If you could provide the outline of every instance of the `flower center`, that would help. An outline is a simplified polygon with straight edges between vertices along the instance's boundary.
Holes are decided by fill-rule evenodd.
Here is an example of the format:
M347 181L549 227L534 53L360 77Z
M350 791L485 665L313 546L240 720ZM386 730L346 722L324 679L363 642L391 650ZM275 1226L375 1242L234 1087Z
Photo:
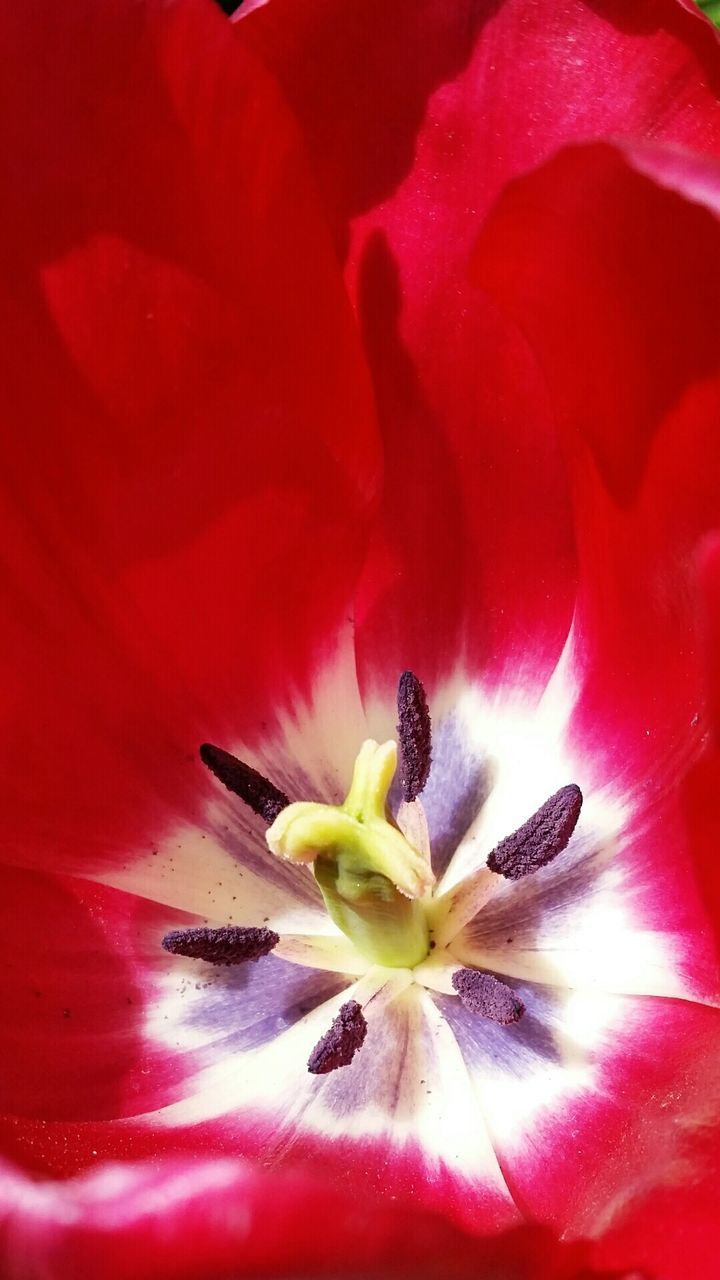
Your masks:
M423 687L413 674L405 671L398 685L398 733L402 802L394 819L387 801L399 758L396 741L365 740L358 754L348 795L340 805L308 801L293 802L262 774L220 748L203 743L200 757L225 787L238 796L265 821L267 845L274 856L311 867L330 917L369 965L399 970L392 983L415 983L445 994L454 994L471 1013L509 1027L524 1015L524 1005L515 992L495 975L464 964L461 932L503 881L515 881L540 871L566 848L578 821L583 797L575 783L560 788L514 832L493 848L485 863L448 891L435 896L425 818L419 798L429 775L431 760L431 725ZM222 966L261 960L282 941L271 928L225 925L172 931L162 940L166 951ZM323 1074L349 1064L365 1040L367 1025L361 1003L349 999L315 1047L307 1065L311 1074Z
M389 817L386 797L396 769L397 749L394 740L381 745L369 739L362 746L356 760L351 787L342 806L305 802L291 804L281 811L266 834L267 843L272 853L295 862L311 863L330 917L368 960L389 967L413 968L427 957L430 947L429 926L421 899L431 891L435 879L426 858L416 850Z

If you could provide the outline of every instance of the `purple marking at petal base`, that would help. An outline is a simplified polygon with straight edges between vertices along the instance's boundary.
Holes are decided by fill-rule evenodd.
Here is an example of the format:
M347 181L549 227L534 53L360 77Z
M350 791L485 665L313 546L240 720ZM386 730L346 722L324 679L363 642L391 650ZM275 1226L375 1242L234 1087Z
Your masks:
M262 927L228 926L213 928L205 926L171 931L162 938L162 947L173 954L204 960L212 964L229 966L257 960L272 951L279 941L279 935L272 930Z
M468 968L464 968L455 972L452 977L452 984L462 1003L472 1013L480 1015L502 1025L508 1025L518 1022L525 1012L525 1006L523 1002L511 988L492 975Z
M284 808L290 803L289 798L263 775L244 762L222 749L209 743L203 743L200 748L200 756L203 762L226 788L241 798L250 808L270 825Z
M428 778L432 758L431 743L431 722L424 688L418 678L411 671L405 671L400 678L397 695L398 722L397 727L400 752L400 770L403 798L406 802L413 802L422 791Z
M204 966L195 983L185 970L178 984L179 1000L175 1006L173 1015L180 1030L201 1032L205 1043L221 1042L228 1054L245 1052L274 1040L319 1006L347 991L348 980L345 975L312 969L285 961L272 952L260 962L230 966Z
M510 880L518 880L544 867L565 849L573 833L580 814L583 798L580 788L574 784L569 784L556 792L518 829L499 843L489 856L487 862L488 868Z
M457 713L453 712L433 725L432 765L422 796L422 800L430 835L432 868L438 880L444 873L463 838L477 818L493 787L493 765L489 759L479 757L467 739L467 731Z
M515 1080L563 1063L563 1051L555 1032L562 1024L567 992L540 984L518 980L513 982L515 993L524 1003L525 1013L519 1022L509 1028L472 1013L456 995L433 994L434 1001L453 1032L469 1071L495 1076L506 1073Z
M353 999L342 1005L330 1028L315 1046L308 1061L308 1072L312 1074L326 1074L336 1069L350 1064L355 1054L363 1044L367 1031L367 1023L360 1004Z

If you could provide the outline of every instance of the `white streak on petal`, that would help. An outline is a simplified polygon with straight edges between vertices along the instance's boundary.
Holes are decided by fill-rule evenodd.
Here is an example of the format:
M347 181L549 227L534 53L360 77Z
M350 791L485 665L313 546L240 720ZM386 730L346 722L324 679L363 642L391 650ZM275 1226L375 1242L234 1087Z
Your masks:
M315 968L353 975L363 975L369 968L372 963L358 952L349 939L340 934L334 936L286 934L282 936L273 951L275 955L290 962L311 968Z
M599 1056L622 1027L629 1008L624 998L597 992L572 992L521 984L516 989L526 1006L525 1016L512 1028L498 1026L467 1011L459 1001L438 997L439 1008L455 1033L489 1125L496 1150L523 1153L536 1139L537 1128L547 1117L572 1107L574 1099L603 1089L602 1060Z
M253 872L216 839L193 827L183 827L169 834L153 851L103 871L94 878L103 883L214 921L246 925L266 924L279 932L314 933L326 934L334 931L311 873L305 868L291 868L292 879L271 878L275 868L270 868L268 878ZM243 830L241 834L250 848L254 841L253 832ZM260 844L254 865L263 868ZM266 859L273 857L265 850Z
M373 1016L384 1009L412 984L412 971L408 969L388 969L377 966L370 970L354 985L352 998L362 1004L365 1011L372 1005Z
M320 1004L260 1047L234 1052L221 1042L214 1062L199 1071L189 1083L189 1096L154 1114L151 1118L169 1126L190 1124L248 1108L264 1111L270 1116L278 1116L278 1124L289 1123L309 1105L317 1088L307 1070L307 1062L314 1047L328 1030L340 1007L348 1000L357 999L364 1005L376 996L379 1011L412 981L409 971L395 971L373 968L355 986L344 986L340 992ZM349 1072L352 1067L340 1069Z
M400 1147L418 1143L431 1170L444 1166L491 1189L502 1201L510 1198L454 1035L427 995L414 985L379 1007L369 1002L363 1007L368 1021L367 1040L348 1071L336 1071L322 1082L311 1103L295 1118L301 1127L308 1125L328 1135L363 1137L372 1134Z
M501 1194L510 1198L497 1158L484 1116L455 1036L428 994L421 991L419 1003L426 1023L425 1061L418 1064L422 1074L416 1069L415 1087L420 1120L418 1127L425 1149L443 1156L444 1163L495 1188ZM423 1100L422 1085L428 1079L432 1080L432 1087ZM429 1074L428 1061L432 1062L432 1074Z
M126 1225L135 1226L140 1216L150 1217L156 1214L171 1215L177 1207L192 1198L212 1197L227 1188L239 1185L238 1160L215 1157L170 1169L168 1160L159 1175L138 1164L106 1163L65 1181L36 1182L5 1167L0 1174L0 1188L6 1213L20 1211L23 1216L36 1218L39 1241L43 1241L56 1231L90 1223L109 1233L110 1226L116 1231ZM44 1267L40 1273L31 1262L23 1275L44 1275L52 1274ZM237 1230L242 1234L246 1210L238 1205Z
M266 824L202 770L198 791L208 797L194 826L186 824L158 835L152 847L138 856L138 850L129 850L127 862L107 868L94 877L103 883L214 920L244 924L268 923L282 933L335 933L310 870L273 858L265 842ZM350 783L357 748L369 733L357 687L353 646L348 627L329 650L309 702L286 688L283 707L268 708L268 739L255 749L233 737L232 723L218 744L266 775L293 800L315 799L326 802L342 801Z
M434 899L428 913L434 940L439 947L444 947L461 931L464 926L478 914L492 896L502 881L501 877L484 867L480 868L465 878L446 893Z
M443 1165L480 1184L506 1203L510 1200L456 1040L428 995L415 984L410 971L377 968L317 1007L271 1041L247 1052L229 1052L221 1045L218 1061L197 1073L191 1083L192 1095L146 1117L151 1125L181 1126L236 1112L240 1125L246 1115L275 1121L275 1139L265 1151L269 1159L281 1158L303 1134L321 1134L326 1140L373 1137L388 1142L388 1148L420 1148L431 1171ZM324 1076L310 1076L306 1064L315 1045L328 1030L341 1005L352 998L361 1001L368 1025L367 1038L351 1064Z
M426 961L416 967L413 971L414 980L420 985L432 990L449 995L456 995L455 989L452 984L452 976L464 966L445 950L439 950L432 953Z
M450 948L460 962L487 967L498 973L566 987L589 988L624 994L687 998L713 1004L710 982L702 991L688 951L688 938L680 933L647 928L642 917L643 901L622 850L611 844L597 848L581 834L576 841L573 857L565 853L549 866L515 884L503 885L465 929L451 941Z
M290 800L315 800L327 803L339 803L345 798L352 778L354 763L361 743L371 735L359 695L353 645L344 636L317 677L309 702L285 690L284 705L276 710L278 727L274 736L247 760L288 793Z
M625 929L600 943L590 936L575 948L542 946L535 950L524 950L509 946L505 951L485 951L473 946L463 946L459 939L452 947L459 962L488 969L499 974L569 988L588 989L619 994L688 998L689 993L680 969L682 957L682 939L677 937L674 951L670 935L651 932Z
M239 9L232 16L231 21L235 23L239 22L248 17L248 15L256 9L264 7L270 0L245 0Z
M397 824L401 831L413 848L430 862L430 841L427 821L422 803L418 798L412 802L402 801L397 810L396 819Z
M148 1040L182 1054L193 1051L196 1055L188 1072L195 1072L223 1061L240 1061L261 1046L273 1042L312 1010L347 988L349 979L344 975L318 968L306 968L277 957L274 952L258 961L228 967L215 965L185 957L174 957L165 972L156 977L152 999L145 1004L145 1034ZM192 1078L186 1087L192 1092L196 1082Z
M507 685L490 696L476 686L467 688L456 706L457 728L472 755L485 758L494 783L476 819L461 842L437 891L445 893L484 864L491 850L535 812L559 788L573 781L584 787L582 762L572 758L567 749L566 730L578 691L572 672L572 635L540 700L530 700L523 694L521 681L511 690ZM626 799L618 794L600 793L587 787L580 827L599 845L613 839L629 814Z

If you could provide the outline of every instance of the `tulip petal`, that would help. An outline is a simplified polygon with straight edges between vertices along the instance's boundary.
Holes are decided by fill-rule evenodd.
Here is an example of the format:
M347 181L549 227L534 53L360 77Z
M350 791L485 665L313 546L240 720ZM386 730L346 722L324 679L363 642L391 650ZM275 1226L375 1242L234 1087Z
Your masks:
M589 991L567 991L520 981L512 984L527 1008L524 1017L510 1029L476 1018L450 997L434 997L457 1037L486 1114L496 1151L507 1182L524 1214L562 1224L569 1235L597 1234L611 1216L627 1206L639 1185L673 1183L687 1174L686 1151L720 1101L719 1011L675 1000L613 996Z
M641 756L636 772L629 746L622 757L623 780L604 772L582 749L573 730L584 703L567 662L562 661L538 708L529 710L513 698L489 700L476 691L466 691L454 714L470 759L483 760L492 785L473 823L460 841L439 886L437 941L450 946L457 960L508 975L606 991L688 997L712 1003L720 1001L717 963L688 863L676 863L671 855L688 849L688 834L677 788L683 775L683 753L665 778L657 771L653 793L647 793ZM579 825L566 850L551 864L516 884L490 874L484 866L491 850L570 778L580 782L585 798ZM718 800L705 787L704 813L710 832ZM446 917L441 905L458 899L457 908ZM605 714L612 730L615 707Z
M394 220L397 205L431 208L435 216L423 218L426 233L444 250L441 262L431 250L426 261L426 292L450 277L447 267L461 249L445 229L464 223L474 207L482 217L508 179L533 167L560 144L594 135L653 135L706 153L720 137L720 117L713 88L717 46L712 30L690 2L654 0L630 11L623 0L598 0L590 7L579 0L567 0L561 12L550 0L514 0L478 9L468 0L450 9L438 0L418 6L410 0L400 0L389 17L380 0L349 0L341 17L327 0L309 0L300 8L289 0L275 0L245 22L245 5L238 13L237 39L258 52L277 77L302 127L340 243L348 221L368 212L372 222ZM407 218L405 235L410 242L414 221ZM376 38L383 17L383 40Z
M415 1213L388 1205L363 1208L355 1194L338 1192L309 1174L272 1177L234 1158L168 1158L144 1162L107 1164L69 1182L35 1182L6 1165L0 1170L1 1219L0 1244L5 1280L65 1280L70 1276L102 1275L108 1280L203 1280L210 1275L231 1274L236 1277L322 1275L383 1274L387 1266L415 1272L419 1265L427 1277L477 1277L479 1265L512 1267L517 1280L530 1276L533 1254L543 1247L551 1257L556 1247L550 1235L537 1228L524 1228L494 1242L473 1240L436 1215Z
M307 999L307 1013L296 1022L275 1023L275 1037L263 1042L262 1023L207 1045L206 1066L186 1082L186 1098L138 1120L157 1132L169 1126L176 1134L193 1125L199 1134L218 1124L240 1151L273 1162L303 1162L317 1143L322 1143L327 1174L366 1169L380 1161L398 1166L392 1177L403 1200L409 1194L420 1203L439 1201L450 1206L458 1196L478 1203L464 1211L465 1219L488 1228L514 1219L517 1212L498 1166L485 1119L470 1086L466 1067L452 1034L430 997L412 982L410 971L376 969L321 1003ZM367 1023L367 1036L350 1064L321 1077L307 1072L307 1062L339 1011L349 1001L358 1001ZM257 989L276 1006L279 998L272 988L275 974L258 967ZM330 993L329 974L314 976L314 990ZM298 966L286 966L297 971L296 990L312 990ZM202 1002L198 1000L198 1019L202 1018Z
M12 127L2 139L11 174L6 230L9 405L3 545L15 560L4 659L15 677L3 737L4 857L79 871L138 894L18 872L17 903L38 894L41 945L17 915L15 951L52 991L51 1018L28 1018L29 992L10 991L8 1077L27 1159L78 1162L101 1149L92 1117L120 1117L98 1131L121 1154L214 1142L269 1162L325 1160L330 1176L438 1206L485 1231L530 1214L597 1236L647 1182L681 1177L685 1139L716 1114L717 1012L676 998L718 999L704 903L691 887L692 856L710 864L712 821L697 815L708 794L692 773L680 812L677 791L705 742L697 717L703 694L688 566L697 536L717 520L718 476L706 423L718 410L711 296L683 286L717 250L712 169L664 151L576 147L510 188L490 216L475 267L485 295L465 278L478 223L509 178L543 160L561 139L620 128L709 148L720 138L717 105L700 78L712 36L684 5L651 4L643 60L625 8L614 2L458 7L404 5L385 19L387 72L368 118L358 119L358 36L377 27L376 5L265 4L232 33L208 3L89 5L47 15L32 3L0 18L9 52ZM323 919L313 879L270 858L260 828L191 761L196 744L209 738L250 759L292 798L334 798L360 739L378 699L410 663L445 698L469 674L469 690L427 786L429 828L440 833L437 866L452 887L513 829L556 788L577 782L589 798L583 828L555 864L490 903L453 944L471 960L516 979L527 1016L500 1029L412 986L408 973L354 976L353 957ZM165 956L159 943L167 929L212 920L289 929L288 950L229 973ZM304 1066L341 1004L357 997L367 1011L368 1040L350 1065L314 1080ZM550 272L545 291L507 250L528 191L548 217L518 221L542 242L529 265ZM373 175L368 160L384 101L401 84L406 105L395 139ZM293 42L309 20L320 38L302 41L304 68L271 57L258 33ZM555 420L570 434L578 546ZM102 1184L135 1222L130 1172ZM52 1047L59 1069L46 1081L20 1067ZM361 350L337 265L348 245L346 280L365 344ZM346 92L364 145L347 149ZM140 1001L117 1014L117 993L132 978ZM563 333L572 315L580 350L571 369ZM427 52L406 75L408 31ZM348 69L323 33L343 27ZM137 120L126 118L126 83L138 84ZM53 55L72 23L73 63ZM338 182L338 160L351 156L358 180ZM58 1034L60 990L74 999ZM385 439L381 488L375 405ZM200 1190L223 1191L214 1166ZM456 776L443 797L442 759ZM250 44L282 82L279 94ZM639 362L637 326L649 344Z
M0 1060L4 1106L18 1115L58 1119L104 1119L141 1110L178 1096L178 1087L189 1066L154 1040L145 1027L147 1011L163 994L163 972L172 963L159 946L166 928L186 920L150 902L69 878L3 868L4 944L7 960L2 969L2 1048Z
M276 0L237 24L238 41L259 51L276 74L301 123L341 252L347 251L349 288L357 299L386 447L385 490L359 598L358 658L361 687L390 691L390 673L411 664L433 688L461 652L490 685L505 679L538 691L553 668L569 625L574 582L573 538L567 491L555 444L553 404L518 330L467 286L467 267L482 220L506 183L573 139L621 134L648 135L707 152L720 141L715 39L706 22L671 0L658 0L630 18L626 4L511 0L497 6L400 3L389 19L383 4L350 1L340 12L321 0L300 6Z
M508 188L484 229L475 254L474 276L517 318L547 373L553 398L563 423L583 438L612 498L624 507L641 495L638 488L650 478L667 490L670 459L696 474L706 408L689 390L704 381L709 392L718 370L718 356L707 329L716 289L718 227L700 203L717 214L720 210L720 159L694 156L646 143L567 147L540 169ZM665 516L689 533L707 517L699 499L709 480L692 491L696 512L683 512L684 487L674 472L675 497ZM658 457L649 460L650 446L657 436ZM704 270L706 287L699 291L694 284ZM581 333L574 327L582 314Z
M433 733L433 761L422 799L429 830L433 872L439 879L446 870L454 854L480 814L494 784L494 765L488 754L484 753L463 721L461 708L457 706L435 722Z
M468 1280L501 1275L510 1280L558 1280L581 1274L585 1280L606 1276L586 1268L593 1248L584 1242L565 1243L541 1224L525 1224L485 1237L466 1234L436 1213L421 1212L389 1203L364 1203L354 1190L338 1190L318 1178L317 1171L273 1176L233 1157L212 1159L173 1156L132 1162L103 1164L66 1182L36 1182L6 1164L0 1170L0 1248L7 1280L67 1280L67 1276L102 1275L108 1280L205 1280L211 1275L299 1277L326 1276L331 1280L353 1275L382 1280L389 1275L420 1274L428 1280Z
M358 958L341 937L285 939L278 950L292 953L292 963L275 954L228 969L185 957L169 955L160 944L170 927L185 928L202 922L132 895L74 879L5 868L2 880L8 921L4 938L9 960L3 970L2 1092L6 1107L18 1115L79 1121L114 1118L154 1110L186 1096L197 1073L212 1062L270 1042L315 1007L346 988L350 979L335 970L348 960L357 967Z
M278 722L309 701L319 668L352 660L350 598L360 567L378 464L376 425L363 354L298 129L270 77L237 43L221 14L202 0L97 5L82 3L50 15L37 3L2 14L2 41L11 71L2 141L12 195L4 206L4 395L2 536L10 571L4 578L3 662L13 673L2 740L6 858L95 873L149 852L178 822L193 826L201 794L212 794L193 753L207 739L232 747L280 734ZM334 722L359 714L353 693L335 707ZM70 44L72 60L53 55Z
M567 660L578 691L568 729L568 747L584 764L588 784L615 795L628 814L619 854L638 925L646 929L684 935L698 987L710 954L707 922L694 883L677 787L707 743L707 726L703 723L704 673L696 637L699 620L693 553L702 534L717 521L718 461L714 432L720 386L720 362L706 326L714 324L714 273L720 257L720 229L710 210L720 209L720 164L649 146L569 148L506 193L477 246L476 278L519 317L537 349L567 427L577 492L581 585ZM574 330L581 298L586 318L581 375L565 340ZM602 396L598 387L608 368L622 369L633 347L634 375L606 378ZM638 333L652 348L651 364L636 359ZM595 299L591 319L584 306L588 295ZM700 875L713 875L709 860ZM694 287L700 277L708 290Z
M688 834L690 851L706 909L714 932L716 955L720 956L720 870L717 857L720 838L720 534L714 532L702 545L698 562L708 708L712 736L710 748L684 781L681 796L682 813Z
M683 1280L695 1270L701 1275L709 1259L716 1256L720 1242L720 1231L716 1209L718 1162L717 1134L712 1125L698 1127L691 1133L685 1132L679 1145L678 1158L659 1185L647 1186L647 1179L639 1178L628 1200L611 1206L610 1214L605 1214L594 1234L598 1238L592 1254L597 1266L611 1268L632 1265L648 1275L661 1275L668 1280Z

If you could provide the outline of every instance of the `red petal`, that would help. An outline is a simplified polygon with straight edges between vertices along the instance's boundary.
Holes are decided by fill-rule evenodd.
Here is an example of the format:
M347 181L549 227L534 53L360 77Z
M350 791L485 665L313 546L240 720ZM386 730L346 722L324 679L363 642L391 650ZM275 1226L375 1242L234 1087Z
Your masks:
M709 537L702 548L698 564L703 606L706 675L710 717L716 744L720 745L720 532Z
M326 203L341 236L348 220L373 207L372 220L383 224L414 200L416 219L406 221L405 238L426 261L426 289L448 276L444 269L461 248L444 231L461 219L466 235L472 235L469 214L487 209L509 177L533 166L560 144L601 134L649 135L707 152L720 143L720 113L714 91L717 54L714 33L689 2L685 13L675 0L599 0L590 7L579 0L568 0L560 10L551 0L510 0L479 9L468 0L451 8L437 0L419 6L402 0L389 12L380 0L349 0L340 13L330 0L309 0L299 7L290 0L274 0L236 28L239 41L258 50L278 77L308 140ZM444 244L442 263L415 234L420 217L432 244Z
M712 208L720 203L720 164L661 150L601 146L566 149L535 173L508 188L482 233L475 256L474 277L517 319L539 357L563 421L581 433L612 496L624 505L637 496L652 441L664 422L674 438L675 485L691 476L694 502L713 493L698 464L709 406L687 395L689 388L717 374L720 362L710 326L720 274L718 255L720 233L713 218L694 204L704 193Z
M176 1099L183 1076L193 1068L193 1053L161 1046L148 1030L148 1017L161 1000L164 973L171 963L161 950L160 941L169 926L186 924L188 918L139 898L69 878L19 871L3 868L4 944L8 959L2 969L1 1089L6 1108L21 1116L66 1120L109 1119L150 1109Z
M693 553L699 536L720 519L720 461L714 427L720 405L720 359L713 338L716 293L720 285L720 230L714 217L695 202L720 203L720 165L660 149L593 146L569 149L506 191L478 244L476 276L520 320L538 352L568 432L575 479L581 575L569 660L579 690L570 728L574 750L588 772L585 779L630 804L630 820L622 854L631 884L647 883L635 904L647 927L678 930L693 938L698 968L707 967L708 943L702 936L704 918L692 881L687 835L677 805L677 785L702 749L704 689Z
M705 636L705 661L709 709L714 741L706 755L690 773L683 785L681 800L683 815L688 834L691 854L715 937L716 956L720 956L720 861L717 856L720 845L720 537L715 535L709 538L701 550L699 569Z
M720 1074L719 1011L671 999L608 996L601 991L564 991L516 980L510 983L527 1006L524 1018L512 1029L480 1026L449 998L440 998L440 1006L458 1036L470 1072L483 1103L497 1156L514 1198L525 1216L557 1225L568 1238L596 1237L605 1227L610 1213L623 1213L638 1188L663 1185L676 1180L682 1167L690 1180L702 1173L702 1164L685 1162L715 1105Z
M360 1269L365 1276L387 1274L386 1267L430 1277L476 1278L486 1266L520 1280L569 1276L588 1251L579 1247L560 1247L542 1227L521 1228L495 1240L481 1241L465 1235L438 1217L385 1206L365 1209L357 1196L335 1192L314 1178L295 1176L272 1178L232 1159L173 1159L122 1165L108 1164L68 1183L35 1183L5 1167L0 1173L0 1192L3 1202L0 1242L6 1280L65 1280L69 1277L101 1275L107 1280L201 1280L230 1273L234 1276L348 1275Z
M3 966L0 996L5 1015L0 1034L0 1088L6 1109L18 1116L79 1122L154 1113L192 1094L196 1078L208 1064L231 1061L237 1075L248 1052L265 1045L348 985L347 977L325 969L316 970L272 956L229 970L169 954L160 945L167 931L212 920L216 890L208 876L204 891L207 917L189 916L133 895L79 880L5 868L3 874L7 963ZM228 906L237 908L228 889ZM237 877L240 892L246 879Z
M679 1158L666 1185L647 1191L641 1183L628 1203L621 1207L605 1228L593 1254L597 1266L610 1268L633 1266L642 1274L661 1277L665 1280L684 1280L692 1274L702 1275L711 1272L720 1247L720 1229L717 1212L718 1158L717 1133L711 1129L705 1134L695 1135L680 1147Z
M442 1210L466 1225L492 1233L519 1220L517 1209L507 1190L457 1046L429 1000L424 1000L416 987L407 988L407 974L374 969L353 985L297 1020L284 1019L284 1033L257 1045L228 1035L190 1085L185 1099L164 1113L139 1119L157 1131L168 1126L187 1131L196 1125L200 1134L224 1134L243 1155L306 1168L321 1157L325 1176L343 1186L376 1184L378 1197L392 1195L397 1202ZM367 1040L350 1065L320 1077L307 1072L306 1062L348 998L362 1004L367 1017Z
M635 1267L642 1273L668 1280L683 1280L690 1275L711 1272L720 1246L720 1227L716 1210L720 1148L717 1125L717 1103L720 1096L720 1066L716 1039L714 1047L706 1041L696 1047L700 1062L679 1075L689 1103L685 1115L679 1115L669 1145L655 1167L664 1173L658 1181L645 1175L629 1183L626 1196L611 1206L603 1222L593 1259L597 1267ZM677 1086L677 1077L665 1098L671 1110ZM717 789L713 805L717 809Z
M185 760L200 740L257 735L268 706L306 692L345 620L366 537L366 509L377 467L375 424L364 363L330 239L294 122L273 84L209 2L91 4L82 0L69 11L32 3L1 17L10 98L2 144L10 179L2 242L8 260L3 353L5 377L2 540L12 571L4 589L3 665L13 673L2 738L3 840L7 857L80 866L151 844L173 815L192 809L197 775Z
M379 687L386 701L392 698L394 673L409 666L431 687L465 663L473 674L481 670L488 687L501 683L512 673L529 696L543 687L558 656L570 621L574 564L568 497L545 392L535 365L518 333L460 282L449 289L417 339L408 337L404 316L411 313L404 258L380 237L371 240L363 259L359 307L367 338L386 452L385 491L357 598L356 649L361 690Z
M716 46L707 25L668 0L638 6L629 17L626 4L535 3L511 0L494 9L436 3L387 6L352 2L339 10L322 0L299 6L275 0L238 24L238 39L257 48L278 76L304 130L340 247L349 243L348 277L361 316L387 450L385 496L360 599L359 668L363 684L384 666L414 665L425 676L450 668L460 651L492 681L508 655L525 657L524 684L540 684L569 620L573 579L567 498L555 451L544 388L516 333L466 287L466 265L483 215L508 179L547 156L561 141L608 133L650 134L707 150L720 138L720 109L706 82Z
M705 694L693 554L698 538L720 517L720 473L715 431L720 393L720 361L712 337L720 255L720 230L713 216L720 199L720 169L712 162L661 149L591 147L569 149L506 191L478 243L477 278L519 320L538 354L570 438L580 538L581 583L569 659L579 687L571 728L574 749L593 782L629 804L630 817L614 866L625 879L630 909L647 927L681 937L678 960L700 998L716 992L717 966L709 935L707 908L717 912L718 774L711 757L693 770L678 795L679 785L703 747ZM675 1062L658 1093L681 1098L681 1109L662 1138L663 1114L652 1107L643 1123L644 1165L625 1169L625 1192L616 1202L601 1188L613 1222L606 1258L679 1277L695 1259L702 1270L712 1252L712 1233L701 1224L707 1200L684 1193L681 1201L649 1189L648 1177L674 1187L703 1184L706 1157L696 1136L715 1114L717 1093L716 1014L678 1009L678 1031L669 1035L666 1066L679 1048L687 1063ZM650 1076L642 1058L620 1086L642 1116L640 1093ZM602 1142L613 1148L616 1121L602 1115ZM705 587L714 588L713 555L705 561ZM687 1203L690 1221L675 1229ZM612 1092L615 1070L610 1062L606 1075ZM619 1157L627 1160L626 1136ZM697 895L694 868L705 906ZM656 1005L671 1020L672 1009Z

